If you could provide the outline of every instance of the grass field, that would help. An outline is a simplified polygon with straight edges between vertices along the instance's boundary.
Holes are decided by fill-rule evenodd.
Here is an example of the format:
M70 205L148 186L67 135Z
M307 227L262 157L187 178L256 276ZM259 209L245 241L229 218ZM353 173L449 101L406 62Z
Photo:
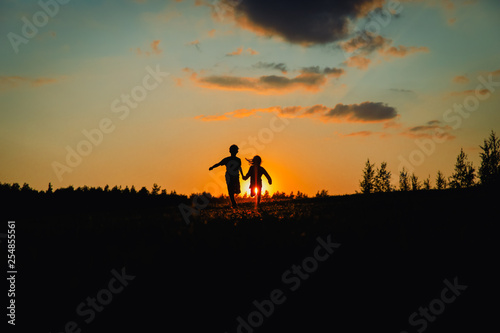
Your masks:
M258 212L251 203L244 203L235 211L224 205L210 205L195 215L186 223L179 212L178 203L151 197L133 201L65 195L52 198L13 196L3 197L5 218L16 221L16 235L18 270L17 318L19 326L46 332L109 332L127 331L208 332L363 332L367 330L385 332L478 332L493 324L497 313L493 294L498 275L495 271L498 249L495 230L498 222L498 193L492 190L473 188L462 190L399 192L264 202ZM120 272L128 277L120 289L117 277ZM461 286L456 290L443 291L450 283ZM426 315L419 309L430 308Z

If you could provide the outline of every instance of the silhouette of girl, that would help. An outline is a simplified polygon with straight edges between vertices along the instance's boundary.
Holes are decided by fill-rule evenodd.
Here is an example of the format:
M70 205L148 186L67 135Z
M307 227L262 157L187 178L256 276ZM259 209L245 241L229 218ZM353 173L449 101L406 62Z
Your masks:
M244 181L250 178L250 183L251 197L257 196L257 204L260 204L262 185L262 180L261 178L263 174L267 179L269 184L272 185L272 180L270 176L267 172L261 165L262 161L260 156L255 155L252 160L246 159L251 165L247 173L243 178Z

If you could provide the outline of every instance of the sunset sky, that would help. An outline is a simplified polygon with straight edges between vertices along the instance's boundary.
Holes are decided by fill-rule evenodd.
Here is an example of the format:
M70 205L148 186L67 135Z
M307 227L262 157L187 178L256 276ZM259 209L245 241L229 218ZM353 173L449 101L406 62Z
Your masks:
M206 190L214 194L227 193L223 179L224 167L209 171L209 167L229 155L229 145L238 144L245 174L250 166L244 159L259 154L274 183L270 187L264 179L264 190L294 192L298 190L313 195L324 188L331 194L355 193L367 158L378 165L386 160L396 185L398 169L404 165L422 179L430 175L432 187L438 170L450 176L461 147L478 168L480 145L492 130L500 135L500 4L498 0L387 1L381 0L325 1L184 0L64 1L17 1L0 1L0 158L0 182L27 184L44 191L50 181L54 187L119 185L151 188L153 183L184 194ZM242 191L248 188L249 181L242 182Z

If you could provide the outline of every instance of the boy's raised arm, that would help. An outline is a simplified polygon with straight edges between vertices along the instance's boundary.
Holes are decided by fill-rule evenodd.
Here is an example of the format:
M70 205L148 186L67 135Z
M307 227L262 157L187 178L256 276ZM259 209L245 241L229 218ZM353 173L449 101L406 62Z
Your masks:
M226 165L226 158L223 159L218 163L215 164L208 169L211 170L219 166Z

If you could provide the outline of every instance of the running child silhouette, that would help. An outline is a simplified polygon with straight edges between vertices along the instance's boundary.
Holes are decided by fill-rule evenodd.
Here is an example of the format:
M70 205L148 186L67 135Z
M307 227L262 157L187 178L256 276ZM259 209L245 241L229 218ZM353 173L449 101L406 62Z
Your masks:
M246 159L251 165L247 173L243 178L244 181L250 178L250 183L251 197L257 196L257 205L259 204L261 199L262 183L262 174L266 177L270 185L272 184L272 180L270 176L265 169L261 165L262 161L261 156L255 155L252 160Z
M243 178L243 172L241 166L241 159L235 156L237 155L239 149L238 146L233 144L229 149L231 156L224 158L220 162L215 164L208 169L211 170L219 166L226 165L226 171L225 175L228 192L231 202L233 208L237 207L234 197L235 194L241 193L240 187L239 176L239 171Z

